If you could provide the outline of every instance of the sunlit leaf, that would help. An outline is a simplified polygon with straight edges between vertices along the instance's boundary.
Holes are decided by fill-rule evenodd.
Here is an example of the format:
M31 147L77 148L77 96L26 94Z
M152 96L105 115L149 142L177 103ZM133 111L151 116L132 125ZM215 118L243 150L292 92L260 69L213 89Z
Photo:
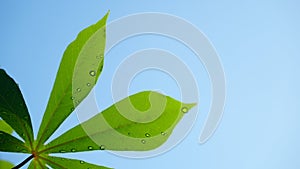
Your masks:
M29 113L21 92L18 85L17 84L3 69L0 69L0 82L1 86L0 91L0 117L15 130L17 134L25 140L26 144L31 146L32 148L33 137L33 133L31 121Z
M102 19L95 24L85 29L79 33L77 37L67 48L64 53L56 78L45 113L38 134L37 140L38 140L37 147L46 141L62 123L73 111L76 106L87 96L95 84L102 70L103 64L106 34L105 26L108 15L108 12Z
M0 160L0 168L3 169L9 169L15 166L10 162L2 160Z
M0 131L3 131L9 134L10 134L14 131L13 130L4 120L0 120Z
M80 151L101 150L117 150L121 151L126 150L144 151L156 148L163 144L168 138L176 125L180 120L195 104L186 104L156 92L146 91L135 94L118 102L92 118L81 124L75 127L51 142L40 152L53 153L76 152Z
M0 131L0 151L11 152L15 152L26 153L30 152L29 146L28 148L23 142L11 135L2 131Z
M58 169L68 169L72 168L77 169L86 169L90 168L95 169L109 169L108 167L100 166L94 164L88 163L82 160L69 159L65 158L50 156L46 156L48 157L40 157L42 160L46 162L46 164L53 168Z

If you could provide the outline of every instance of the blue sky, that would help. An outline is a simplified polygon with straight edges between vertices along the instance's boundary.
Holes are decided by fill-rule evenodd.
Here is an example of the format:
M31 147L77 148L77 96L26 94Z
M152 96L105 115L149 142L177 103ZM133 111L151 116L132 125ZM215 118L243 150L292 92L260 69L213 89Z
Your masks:
M180 56L182 60L191 67L192 71L197 75L196 79L199 85L200 95L199 113L196 123L187 137L179 144L169 152L155 157L144 159L130 159L121 157L105 152L80 153L69 157L77 157L87 161L117 168L186 168L225 169L229 168L256 169L298 169L300 165L298 157L300 152L300 112L299 103L300 99L299 58L300 32L300 4L297 0L275 1L243 1L231 0L222 2L193 0L185 1L169 0L161 1L155 0L144 2L136 0L118 2L114 1L98 1L94 0L86 1L73 0L40 2L36 0L21 1L9 0L3 0L0 6L1 19L0 36L0 65L19 83L32 117L34 129L37 132L48 99L63 52L68 44L75 38L78 32L100 19L110 9L109 22L130 14L142 12L160 12L167 13L181 17L192 23L208 37L215 47L221 59L226 76L227 88L226 104L223 118L219 127L212 138L206 144L198 145L198 137L207 116L211 97L209 78L201 62L197 62L193 53L179 43L163 37L149 36L132 38L114 48L106 57L106 66L99 80L101 86L96 86L96 92L102 93L106 97L99 96L100 110L113 103L110 94L111 77L116 68L123 59L132 52L145 48L159 48L168 50ZM137 77L130 88L131 92L159 87L167 91L169 95L176 97L176 85L164 74L156 72L147 72ZM27 156L11 153L0 153L0 158L17 163L23 160ZM78 123L75 113L65 122L55 136ZM161 78L168 79L166 84L152 85L148 83Z

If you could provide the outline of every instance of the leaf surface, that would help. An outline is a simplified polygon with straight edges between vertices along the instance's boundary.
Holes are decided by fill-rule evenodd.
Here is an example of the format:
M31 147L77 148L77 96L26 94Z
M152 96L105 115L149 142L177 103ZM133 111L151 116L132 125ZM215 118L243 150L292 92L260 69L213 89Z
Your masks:
M103 166L99 166L94 164L88 163L82 160L78 160L65 158L50 156L46 156L48 157L40 157L42 160L46 162L46 164L53 168L66 169L74 168L79 169L86 169L90 168L97 169L110 169L108 168Z
M55 131L68 116L72 113L74 109L89 93L95 84L102 70L103 64L106 34L105 26L108 15L108 12L102 19L95 24L90 26L79 33L76 39L68 46L63 55L53 88L50 97L38 134L37 141L38 139L37 147L46 141Z
M0 160L0 168L5 169L9 169L15 166L10 162L2 160Z
M9 152L13 152L28 153L30 152L30 148L26 146L23 142L11 135L2 131L0 131L0 151Z
M23 138L26 144L31 146L32 148L33 137L33 133L30 115L29 115L27 107L21 92L17 83L2 69L0 69L0 82L1 86L0 91L0 117L15 130L18 135L22 138Z
M59 153L85 151L96 150L102 150L135 151L144 151L156 148L163 144L168 138L179 121L195 104L188 104L182 103L172 98L156 92L144 91L130 96L120 101L83 123L71 129L67 132L49 143L41 152L52 153Z
M12 134L13 130L4 120L0 120L0 131L3 131L9 134Z

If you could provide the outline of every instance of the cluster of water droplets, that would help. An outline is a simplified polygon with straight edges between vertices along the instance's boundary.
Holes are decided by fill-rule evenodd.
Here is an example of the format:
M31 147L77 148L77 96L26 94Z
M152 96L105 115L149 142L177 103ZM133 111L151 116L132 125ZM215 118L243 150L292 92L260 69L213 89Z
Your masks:
M99 150L105 150L106 149L105 145L101 145L100 147L99 145ZM94 147L92 146L88 146L87 149L90 150L94 150ZM67 151L65 150L59 150L60 153L67 153ZM74 148L73 148L69 151L74 152L78 151ZM2 134L1 132L0 134Z

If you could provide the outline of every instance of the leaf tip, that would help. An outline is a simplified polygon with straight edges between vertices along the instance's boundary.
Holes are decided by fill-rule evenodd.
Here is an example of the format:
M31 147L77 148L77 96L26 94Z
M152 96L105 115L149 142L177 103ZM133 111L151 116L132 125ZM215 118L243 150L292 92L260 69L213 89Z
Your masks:
M186 108L191 109L197 105L197 103L185 103L184 102L183 107L188 107Z

